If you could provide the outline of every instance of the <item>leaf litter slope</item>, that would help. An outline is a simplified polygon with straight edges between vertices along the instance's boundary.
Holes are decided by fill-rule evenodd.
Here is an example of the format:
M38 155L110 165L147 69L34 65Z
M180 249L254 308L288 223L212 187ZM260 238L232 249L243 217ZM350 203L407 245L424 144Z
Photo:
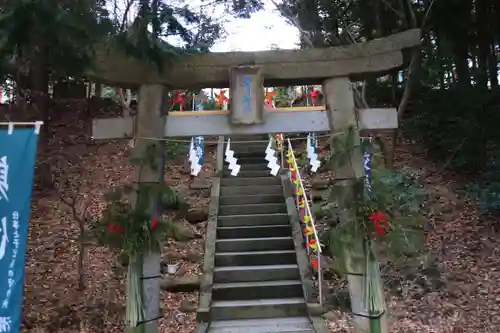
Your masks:
M36 188L33 197L26 266L23 332L47 332L68 333L85 332L106 333L123 332L123 317L125 300L123 270L116 266L117 258L113 253L105 248L90 246L84 261L86 290L78 292L76 268L78 226L67 208L60 202L58 193ZM89 214L98 216L106 204L101 196L113 186L130 183L134 174L129 162L127 142L122 141L92 142L89 137L89 121L81 121L85 113L85 102L75 102L65 107L73 111L52 124L53 134L49 144L49 154L39 157L39 161L47 161L57 167L60 160L64 163L65 171L79 187L79 193L90 196ZM172 294L162 291L161 306L165 315L160 321L160 332L191 332L195 326L195 314L181 312L181 304L187 302L196 307L197 293ZM181 220L184 227L197 237L186 244L170 241L165 245L164 253L179 258L180 268L177 275L200 275L200 264L194 260L185 260L186 257L202 258L204 249L205 222L193 225ZM194 207L208 207L209 200L200 196L199 191L189 190L190 176L181 172L184 162L182 157L169 165L166 171L167 182L185 195L188 202ZM213 170L213 153L209 149L205 169Z
M426 211L427 234L425 247L428 253L417 263L404 265L385 262L381 264L390 314L389 321L389 331L404 333L498 333L500 329L500 237L490 226L495 223L480 215L474 201L459 195L457 190L464 181L459 175L443 170L441 166L426 161L423 152L406 142L397 150L396 169L409 168L415 170L421 180L433 194ZM324 316L332 332L353 332L351 316L333 309ZM344 279L340 281L329 281L330 288L337 289L345 284ZM311 177L307 177L307 183L312 183Z

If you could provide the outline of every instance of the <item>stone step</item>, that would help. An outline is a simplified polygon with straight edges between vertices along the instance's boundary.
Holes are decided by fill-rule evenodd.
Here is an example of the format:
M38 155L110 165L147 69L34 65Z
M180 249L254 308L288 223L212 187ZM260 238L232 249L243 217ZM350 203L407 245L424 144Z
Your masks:
M225 196L246 195L269 194L283 194L283 190L282 185L263 185L259 186L226 186L220 188L220 196Z
M289 223L289 218L287 214L283 213L277 213L273 214L258 214L236 215L227 215L218 217L218 226L221 227L252 226L267 225L284 225Z
M228 300L240 300L259 299L282 298L298 298L303 297L303 292L301 282L300 280L283 280L279 281L268 281L246 282L220 283L213 284L212 294L213 300L223 301Z
M251 177L253 178L237 177L225 178L221 179L221 187L228 186L246 186L269 185L282 185L281 178L271 175L271 177Z
M238 160L238 164L266 164L270 162L265 159L266 156L265 151L266 150L263 150L261 155L259 156L248 156L248 153L238 154L238 152L235 152L234 155Z
M292 234L291 226L288 224L283 225L277 225L255 226L226 227L217 227L217 239L240 238L249 238L272 237L284 237L291 236Z
M252 170L269 170L269 168L267 166L268 162L266 160L266 163L256 164L247 164L243 166L240 169L240 173L241 171ZM224 170L229 170L228 167L229 164L226 162L224 162ZM235 153L235 157L238 158L236 154Z
M247 170L246 166L245 165L245 169L240 169L238 176L231 176L231 172L227 169L223 171L223 177L225 177L221 179L234 178L243 177L247 178L256 177L267 177L272 178L270 177L275 177L270 174L270 169L269 169L266 164L266 168L261 170Z
M226 205L235 205L254 204L277 203L284 203L285 199L283 193L278 194L266 194L248 195L226 196L219 196L219 203L221 206Z
M274 251L257 251L235 252L221 252L215 253L215 266L244 266L267 265L277 265L296 264L297 262L295 250L276 250Z
M266 166L269 162L265 159L265 154L262 154L262 156L253 157L249 157L244 155L240 155L236 153L235 154L234 156L238 159L238 164L242 165L242 168L244 168L248 165L262 164L266 164Z
M276 299L250 300L226 301L212 301L211 315L213 320L236 319L248 319L267 318L305 315L307 312L306 305L303 298L280 298Z
M309 332L313 332L311 329L311 324L308 317L304 316L305 317L280 317L268 319L251 319L235 320L213 321L210 326L211 331L214 328L214 332L221 333L277 333L308 332L303 330L309 330ZM229 329L231 330L224 330Z
M227 205L220 205L218 212L219 216L230 215L260 214L266 214L287 213L286 205L283 201L283 203L256 204Z
M221 252L233 252L256 251L263 251L270 250L268 251L281 250L289 250L294 248L294 245L292 237L265 237L260 238L248 238L226 239L216 239L216 251Z
M269 134L243 134L239 135L232 135L225 138L226 142L229 137L231 141L248 141L265 140L269 140ZM243 143L238 143L241 144L249 144L245 142Z
M258 151L257 149L249 151L242 149L243 150L238 150L235 154L237 153L238 154L237 158L239 159L250 158L260 158L264 159L266 155L265 151L266 151L267 146L260 146Z
M265 157L265 152L267 148L268 142L262 142L262 143L240 144L231 144L231 149L236 152L235 153L235 157L237 153L239 157L240 155L238 154L253 154L262 156L263 154Z
M274 326L264 326L266 327L260 326L241 326L237 327L233 327L215 328L210 327L207 333L316 333L310 328L282 328Z
M214 282L217 283L240 282L250 282L284 280L295 280L300 278L298 264L290 264L288 265L269 265L247 266L232 266L214 267Z

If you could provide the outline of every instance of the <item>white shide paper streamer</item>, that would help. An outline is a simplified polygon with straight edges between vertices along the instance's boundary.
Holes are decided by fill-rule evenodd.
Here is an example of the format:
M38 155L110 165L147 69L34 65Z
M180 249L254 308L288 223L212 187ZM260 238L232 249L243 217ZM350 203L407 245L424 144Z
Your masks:
M196 176L198 175L201 170L202 167L199 162L199 158L196 150L194 146L194 139L192 139L190 144L189 153L189 159L188 159L191 165L191 175Z
M318 160L318 156L315 151L315 147L312 146L312 142L310 134L309 134L307 138L307 151L308 157L310 161L311 169L312 172L316 172L322 163Z
M266 154L265 159L269 162L267 166L267 167L271 169L270 173L272 174L270 175L276 176L280 169L280 167L277 161L277 157L275 155L276 151L272 148L272 137L269 141L268 145L265 152Z
M230 139L228 139L228 140L225 152L225 161L230 164L229 165L228 167L231 172L232 177L233 176L237 176L240 170L241 166L237 164L237 158L234 157L234 151L230 149Z

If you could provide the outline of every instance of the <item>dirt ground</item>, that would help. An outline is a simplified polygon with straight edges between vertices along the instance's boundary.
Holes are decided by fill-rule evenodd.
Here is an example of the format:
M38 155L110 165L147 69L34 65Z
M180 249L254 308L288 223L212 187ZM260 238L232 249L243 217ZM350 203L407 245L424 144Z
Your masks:
M473 202L458 196L455 190L459 177L443 170L425 160L415 147L406 143L397 152L397 167L409 167L421 173L427 184L436 194L428 220L427 248L430 256L435 260L439 276L430 282L429 277L417 274L416 278L400 281L399 293L388 291L387 296L390 314L390 331L401 333L497 333L500 329L500 290L499 238L478 213ZM27 258L23 332L74 333L81 332L104 333L123 332L122 322L124 302L124 285L123 272L117 265L117 258L108 250L93 246L88 247L84 262L85 290L77 290L76 262L78 226L67 207L61 203L57 192L36 188L34 192ZM81 121L81 115L75 112L52 125L54 139L50 141L50 154L39 158L55 164L58 159L71 161L71 168L65 168L65 172L78 174L79 192L91 197L90 214L97 217L103 206L102 194L112 186L131 182L133 174L128 159L127 142L94 143L89 138L89 121ZM187 304L196 305L197 293L175 294L165 292L160 297L165 316L160 321L162 333L190 333L196 325L194 312L185 313L180 309ZM200 237L189 243L168 242L164 250L165 256L191 257L191 260L181 260L178 275L199 275L203 251L204 222L194 225L183 221L183 225ZM166 181L184 194L192 206L207 207L209 199L189 187L190 177L183 172L183 157L168 165ZM335 311L326 314L327 322L333 332L351 332L349 315ZM214 150L208 148L205 175L209 177L214 165Z
M60 202L59 191L34 188L27 257L23 332L72 333L81 332L104 333L124 332L122 321L125 303L123 269L117 265L117 257L110 251L101 247L91 246L87 248L84 263L84 280L86 289L78 291L78 279L76 270L78 250L78 225L67 206ZM131 183L134 174L129 162L129 148L126 141L97 143L90 141L88 123L81 121L78 114L65 117L54 125L54 139L50 143L51 154L39 157L56 165L62 158L65 168L64 175L70 174L75 177L79 192L90 197L89 215L97 217L104 206L103 194L115 185ZM191 224L182 219L182 225L197 237L193 241L182 243L170 241L164 247L163 256L181 258L177 275L199 275L204 249L205 222ZM180 310L182 305L192 308L197 304L197 293L174 294L163 292L161 296L161 306L165 316L160 322L161 332L191 332L195 326L195 316L193 312L185 313ZM209 199L198 190L190 188L191 180L189 175L184 172L184 157L167 165L166 182L178 190L193 208L208 207ZM210 179L214 163L213 147L207 146L203 177Z
M438 166L425 160L417 148L406 142L397 151L396 168L410 168L416 171L427 186L434 194L426 211L427 225L426 249L428 253L416 267L406 267L400 270L392 266L383 268L389 312L389 332L408 333L496 333L500 331L500 294L497 290L500 276L500 236L495 233L491 227L491 222L480 215L473 201L459 195L457 189L462 181L458 175L443 170ZM349 315L335 310L326 315L328 324L333 332L352 332L351 319ZM423 261L432 261L433 273L423 268L427 263ZM388 285L390 281L393 285L395 279L396 289Z

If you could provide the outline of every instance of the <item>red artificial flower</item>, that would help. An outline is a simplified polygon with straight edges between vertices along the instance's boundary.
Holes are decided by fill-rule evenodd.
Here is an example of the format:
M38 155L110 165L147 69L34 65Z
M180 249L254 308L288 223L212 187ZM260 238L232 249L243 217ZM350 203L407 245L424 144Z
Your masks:
M368 219L372 222L373 222L376 230L377 235L382 236L387 232L389 218L384 212L378 211L371 213L368 215Z
M118 233L120 234L124 232L125 230L124 228L116 225L108 225L107 228L107 230L114 233Z
M311 239L313 240L310 240L307 244L308 247L317 248L318 246L318 244L316 240L315 239Z
M182 93L178 90L177 89L174 93L174 96L172 100L173 105L177 105L178 104L182 110L185 106L186 100L186 95Z
M266 105L270 108L273 108L273 100L276 95L276 91L271 91L270 93L267 87L265 90L265 101Z
M315 106L318 102L318 99L321 94L322 94L321 91L316 90L313 88L312 87L306 95L306 97L311 98L313 106L314 104Z
M220 90L220 92L218 95L216 92L215 96L217 101L217 105L223 105L224 102L229 102L229 99L225 96L226 90Z
M151 229L155 229L158 225L159 221L158 217L154 217L152 220L151 225Z

